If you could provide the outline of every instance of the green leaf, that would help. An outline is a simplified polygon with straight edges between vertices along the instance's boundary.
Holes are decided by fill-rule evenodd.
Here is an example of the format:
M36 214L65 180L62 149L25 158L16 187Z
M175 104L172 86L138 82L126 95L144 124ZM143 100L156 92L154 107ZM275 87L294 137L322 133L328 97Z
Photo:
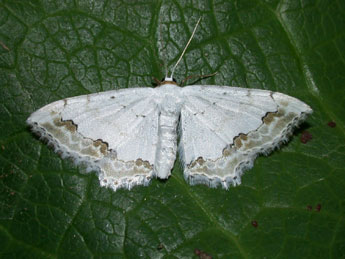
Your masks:
M345 35L345 1L321 1L274 0L248 1L93 1L33 0L29 1L0 1L0 8L0 187L0 254L6 258L31 258L150 257L192 258L203 252L216 258L301 258L310 257L339 258L345 255L345 182L344 178L345 156L345 99ZM285 93L301 99L312 107L314 112L295 134L290 143L266 157L256 159L254 168L244 174L241 185L226 190L209 188L205 186L190 186L184 181L180 163L176 162L172 175L168 181L153 180L149 186L117 191L101 188L95 173L83 174L69 161L63 160L31 134L24 122L33 111L50 102L67 97L119 88L152 86L152 77L162 78L165 74L164 63L170 68L176 62L199 16L203 18L191 45L174 75L180 82L187 76L217 72L216 76L197 82L203 84L233 85L242 87L268 89ZM304 129L311 133L313 139L304 144L299 140ZM328 126L331 121L336 122L336 127Z

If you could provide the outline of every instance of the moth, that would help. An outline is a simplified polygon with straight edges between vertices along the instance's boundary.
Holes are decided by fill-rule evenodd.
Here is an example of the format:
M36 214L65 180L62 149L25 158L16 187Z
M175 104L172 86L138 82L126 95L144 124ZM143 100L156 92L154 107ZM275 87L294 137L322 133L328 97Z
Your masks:
M137 185L148 185L152 178L167 179L170 175L178 152L182 161L185 179L191 184L205 184L211 187L220 186L227 189L232 185L236 186L241 183L241 176L245 170L252 168L255 158L260 154L268 154L282 143L287 141L296 126L306 119L307 115L313 112L308 105L297 99L281 93L264 90L214 85L192 85L181 87L173 80L174 71L185 52L198 26L199 20L182 54L172 70L171 75L166 77L157 87L133 88L109 91L68 98L51 103L32 113L26 123L58 153L64 158L72 158L76 164L81 164L89 171L97 171L101 185L114 189L123 188L129 189Z

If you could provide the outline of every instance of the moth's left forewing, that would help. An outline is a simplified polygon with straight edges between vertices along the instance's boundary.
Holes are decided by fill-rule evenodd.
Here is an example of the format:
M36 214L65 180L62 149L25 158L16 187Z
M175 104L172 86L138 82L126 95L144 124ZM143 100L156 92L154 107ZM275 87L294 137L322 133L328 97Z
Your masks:
M186 86L182 92L185 101L181 111L181 119L180 128L181 136L179 147L184 165L184 176L192 184L204 183L212 187L220 185L227 189L230 185L239 185L241 175L245 170L251 168L256 157L260 154L267 154L277 147L291 135L293 129L313 111L309 106L295 98L279 93L264 90L250 89L222 86Z
M154 101L152 88L133 88L99 93L68 98L48 104L35 112L28 118L27 122L38 135L52 146L55 152L59 153L63 158L70 157L76 164L86 166L88 170L94 170L98 172L101 185L115 189L123 187L128 189L139 184L147 185L152 177L158 133L158 111Z

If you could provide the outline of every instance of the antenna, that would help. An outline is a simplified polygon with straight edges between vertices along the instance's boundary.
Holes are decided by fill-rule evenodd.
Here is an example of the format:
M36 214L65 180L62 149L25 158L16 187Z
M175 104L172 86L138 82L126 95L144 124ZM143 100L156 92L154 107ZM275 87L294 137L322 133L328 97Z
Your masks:
M193 30L192 34L187 43L181 55L176 63L173 68L171 74L170 78L166 78L167 80L172 81L173 79L173 75L175 70L177 66L181 60L187 49L193 37L200 22L202 17L200 17L195 26Z

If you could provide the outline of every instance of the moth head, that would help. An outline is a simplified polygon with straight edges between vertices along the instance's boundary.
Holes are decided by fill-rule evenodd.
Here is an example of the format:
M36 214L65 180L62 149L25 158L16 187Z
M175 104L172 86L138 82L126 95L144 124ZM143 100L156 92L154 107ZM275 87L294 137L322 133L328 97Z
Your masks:
M176 79L171 77L164 77L166 78L162 78L161 82L160 80L160 85L169 84L171 84L178 85Z

